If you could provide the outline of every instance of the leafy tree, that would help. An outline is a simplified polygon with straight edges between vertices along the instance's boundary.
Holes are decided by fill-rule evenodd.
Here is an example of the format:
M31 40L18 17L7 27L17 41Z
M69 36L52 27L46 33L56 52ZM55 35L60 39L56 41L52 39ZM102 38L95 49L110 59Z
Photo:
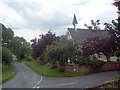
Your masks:
M6 28L2 23L2 37L3 41L2 39L3 46L7 46L7 45L13 38L14 37L14 33L11 28Z
M50 31L47 31L49 32L44 35L43 34L39 36L41 37L37 40L37 38L36 38L30 41L33 42L32 47L33 48L32 53L32 57L35 59L39 57L40 55L41 57L41 55L46 48L46 46L52 44L52 42L58 39L58 37Z
M74 64L77 60L77 58L81 53L77 43L74 42L70 40L68 40L64 38L60 38L60 39L52 43L51 45L47 46L45 53L48 53L45 55L49 56L47 57L48 61L49 61L53 63L59 62L61 64L68 63L68 60L70 60L71 64L73 62ZM47 58L43 59L46 60L46 59Z
M2 47L2 63L9 64L12 62L12 54L10 50L11 49L5 48L7 47Z
M96 53L102 52L106 57L108 62L109 60L110 62L110 56L112 56L115 52L117 48L116 45L116 40L115 39L117 38L114 37L102 39L97 37L93 38L90 38L85 41L82 45L83 45L82 50L83 50L83 54L88 55L86 56L92 55Z
M87 39L82 45L83 46L82 49L84 54L86 55L90 55L101 52L106 56L108 62L109 60L110 62L110 56L114 54L117 49L117 45L118 41L117 33L115 32L117 32L116 28L113 28L115 27L111 24L107 23L103 24L105 25L105 30L109 30L110 37L106 38L102 38L96 37ZM92 19L91 22L91 23L94 27L94 29L99 30L97 25L101 24L100 23L100 20L97 20L95 23ZM91 27L92 30L92 26L88 26L85 24L85 26L89 28L90 27ZM114 26L116 24L112 19L112 23L114 23Z
M3 45L2 46L7 48L10 49L11 52L17 56L17 58L22 59L26 58L25 57L25 53L26 55L31 52L29 51L31 50L30 47L30 45L23 37L19 37L19 36L14 37L14 33L11 28L7 28L2 24L1 23L2 27L2 43ZM8 50L5 49L7 52ZM4 52L5 54L7 53L5 52ZM8 54L9 56L9 51ZM4 50L4 48L2 49ZM7 56L6 57L7 59Z
M114 25L118 28L116 29L120 31L120 15L119 17L120 13L120 1L116 1L112 4L117 7L118 7L118 13L117 11L118 15L118 20L117 18L118 23L114 23L117 25Z
M11 50L18 58L23 59L25 58L25 54L28 53L29 53L30 48L30 44L22 37L21 37L15 36L17 37L14 37L8 45L8 48L9 46Z
M117 21L117 23L114 19L112 22L116 30L115 32L117 36L117 44L118 48L116 52L116 55L118 58L119 61L120 53L120 1L116 1L112 4L118 8L118 13L117 11L118 15L118 19L116 19Z

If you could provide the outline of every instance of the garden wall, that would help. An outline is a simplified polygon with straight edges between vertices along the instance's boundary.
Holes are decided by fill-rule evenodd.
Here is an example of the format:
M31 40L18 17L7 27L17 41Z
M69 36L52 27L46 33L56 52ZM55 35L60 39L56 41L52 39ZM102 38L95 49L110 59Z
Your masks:
M89 65L85 65L71 64L65 64L64 66L64 70L70 72L81 72L90 73L102 71L109 71L116 70L120 70L120 61L119 63L115 62L109 62L105 63L101 68L100 66L99 70L94 69Z
M116 63L118 62L108 62L104 64L100 69L100 71L109 71L116 70L120 70L120 62Z

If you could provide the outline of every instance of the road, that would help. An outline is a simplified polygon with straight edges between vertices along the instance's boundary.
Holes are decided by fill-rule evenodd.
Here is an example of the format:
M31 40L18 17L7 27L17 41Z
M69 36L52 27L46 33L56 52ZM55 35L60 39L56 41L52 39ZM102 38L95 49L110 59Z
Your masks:
M21 63L17 62L14 62L14 66L17 72L13 79L10 80L2 85L3 88L83 88L91 86L96 85L103 83L108 80L110 80L113 76L118 75L118 71L113 71L107 72L97 73L84 76L72 77L46 77L38 75L38 74L31 69L25 65Z
M41 77L41 76L36 73L31 69L25 65L21 63L17 62L15 62L13 63L16 73L16 74L13 79L10 80L2 85L2 88L32 88L38 81Z

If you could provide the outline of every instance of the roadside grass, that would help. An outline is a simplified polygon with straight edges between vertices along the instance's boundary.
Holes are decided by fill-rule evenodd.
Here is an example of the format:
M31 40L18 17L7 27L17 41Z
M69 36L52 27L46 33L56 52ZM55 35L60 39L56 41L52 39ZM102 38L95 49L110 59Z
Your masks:
M1 83L3 83L12 78L13 77L12 70L12 66L10 65L2 64L2 80L1 81L3 82L0 82Z
M62 72L52 69L51 69L47 66L46 65L42 65L35 61L29 61L25 63L27 64L25 65L28 65L30 67L39 74L44 76L51 77L65 77L76 76L80 76L87 75L85 73L81 72Z
M0 61L0 85L2 82L2 63Z

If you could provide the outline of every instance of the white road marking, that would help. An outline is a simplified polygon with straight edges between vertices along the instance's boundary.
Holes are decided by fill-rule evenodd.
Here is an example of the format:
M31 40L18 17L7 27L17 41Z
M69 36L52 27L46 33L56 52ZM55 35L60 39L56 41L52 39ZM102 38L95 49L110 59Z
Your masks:
M41 78L39 81L39 84L42 80L42 75Z
M39 88L49 87L54 86L59 86L70 85L77 84L75 83L66 83L64 84L52 85L40 86Z
M34 90L36 87L33 87Z
M39 82L36 84L39 85Z
M41 87L37 87L35 88L39 88Z
M42 80L42 75L40 79L38 82L33 88L40 88L38 87L37 87L40 83Z

